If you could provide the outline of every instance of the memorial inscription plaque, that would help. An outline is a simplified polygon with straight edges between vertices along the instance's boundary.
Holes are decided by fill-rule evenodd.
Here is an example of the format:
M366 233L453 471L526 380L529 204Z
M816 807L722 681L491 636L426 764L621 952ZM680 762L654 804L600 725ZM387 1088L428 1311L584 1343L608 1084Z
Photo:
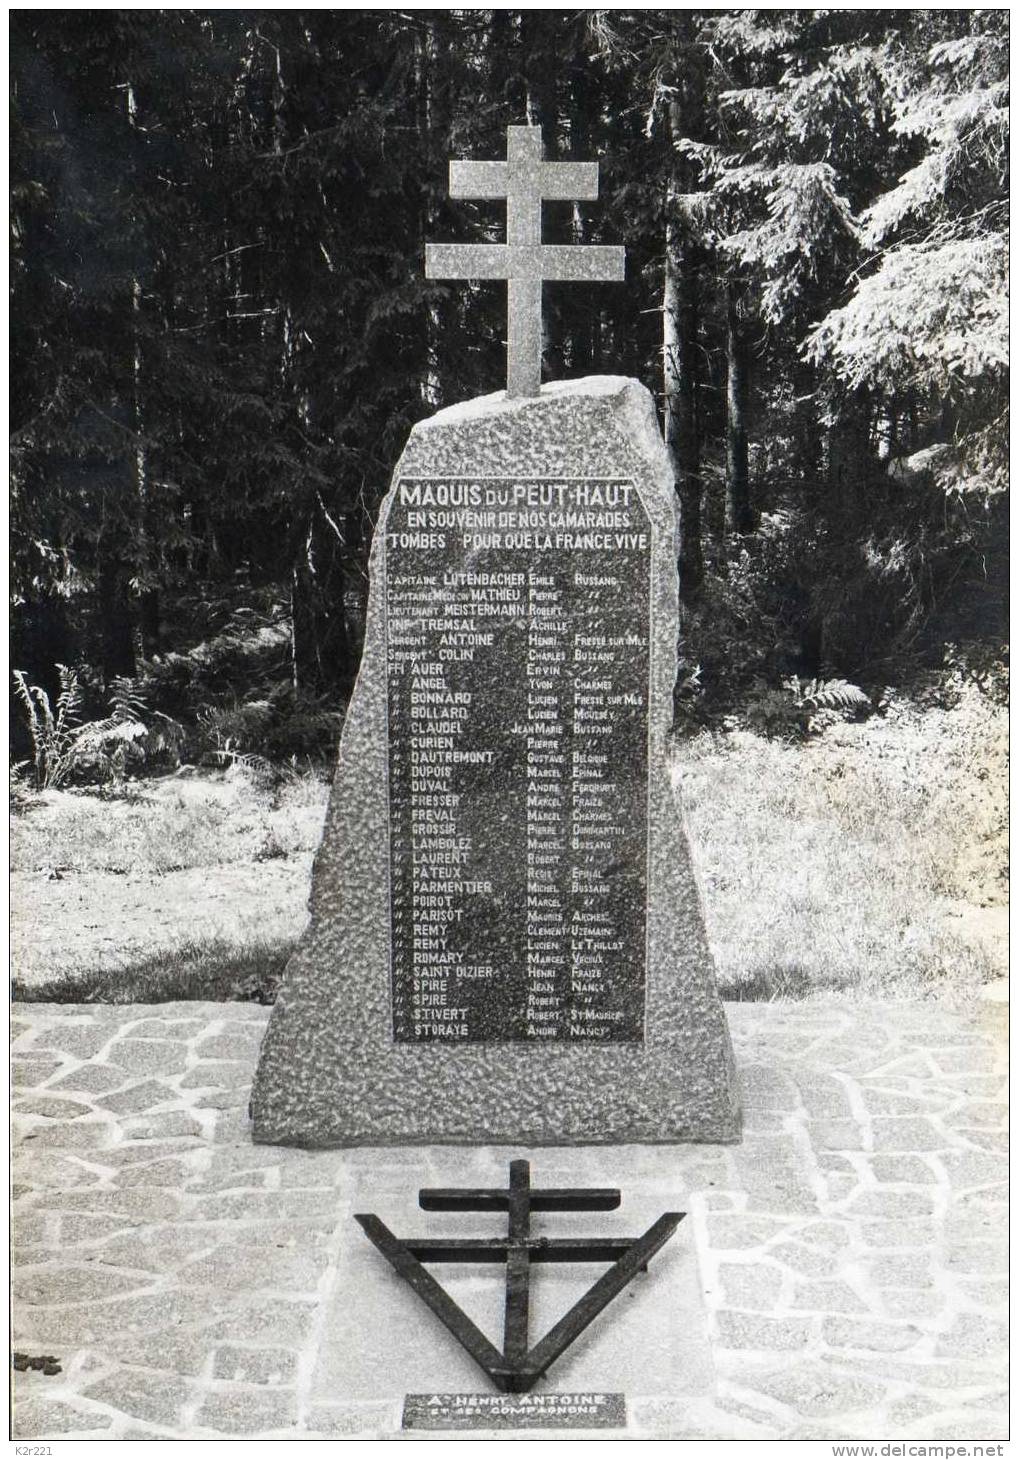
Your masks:
M402 478L397 482L385 534L391 950L394 1038L399 1042L533 1040L621 1042L643 1040L647 951L650 523L635 481L619 478Z
M626 1428L626 1405L623 1393L549 1393L515 1395L460 1393L436 1394L409 1394L405 1397L401 1428L419 1430L479 1429L484 1430L520 1429L557 1429Z

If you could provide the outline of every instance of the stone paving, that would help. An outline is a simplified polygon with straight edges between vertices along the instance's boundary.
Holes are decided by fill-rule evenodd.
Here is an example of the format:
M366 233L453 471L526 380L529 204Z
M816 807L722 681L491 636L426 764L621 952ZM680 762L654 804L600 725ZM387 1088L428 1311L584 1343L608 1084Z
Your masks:
M251 1145L245 1106L267 1011L252 1006L197 1003L147 1006L14 1006L14 1348L60 1358L61 1374L15 1373L14 1433L17 1439L396 1436L406 1390L489 1387L416 1299L393 1278L350 1219L354 1210L375 1210L399 1232L434 1230L432 1214L409 1217L420 1184L486 1184L503 1178L509 1156L528 1154L538 1180L620 1186L634 1225L677 1206L690 1214L628 1300L620 1297L541 1387L565 1391L597 1386L625 1391L632 1438L992 1441L1006 1438L1005 1008L986 1004L965 1012L937 1005L819 1001L729 1006L747 1113L744 1144L734 1147L592 1147L570 1150L435 1148L308 1152ZM490 1302L498 1297L497 1269L459 1275L458 1298ZM596 1218L606 1233L630 1230L620 1213ZM550 1302L572 1301L573 1291L550 1289Z

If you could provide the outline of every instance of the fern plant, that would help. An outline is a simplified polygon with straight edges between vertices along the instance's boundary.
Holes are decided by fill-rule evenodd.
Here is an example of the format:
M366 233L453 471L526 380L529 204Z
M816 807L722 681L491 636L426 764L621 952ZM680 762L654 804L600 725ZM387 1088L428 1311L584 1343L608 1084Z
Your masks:
M150 715L134 681L125 677L113 680L110 691L110 713L102 718L80 723L83 699L77 673L59 664L60 691L54 708L44 688L29 684L23 671L14 671L16 693L25 710L33 748L36 789L42 790L61 786L74 777L115 786L122 784L130 764L141 765L159 755L176 754L185 737L183 725L158 711Z
M229 736L225 737L217 735L218 745L206 752L205 760L226 770L236 769L250 776L256 785L270 785L277 779L278 771L267 758L256 753L241 750Z
M82 702L80 682L75 671L62 664L57 664L60 687L54 707L44 687L29 684L25 673L20 670L13 671L16 695L24 708L32 745L36 790L58 787L67 780L74 766L76 737L78 733Z
M843 679L802 678L792 675L777 688L758 680L748 706L748 720L767 734L787 734L803 736L819 732L828 725L848 717L860 717L874 710L872 702L862 689Z
M864 691L844 679L802 679L793 675L783 686L792 697L797 708L810 715L822 710L856 713L871 708L871 701Z
M819 678L805 679L793 676L782 685L792 702L792 714L805 735L815 734L841 720L858 718L872 711L873 706L865 692L848 681L839 678L823 679Z
M185 738L184 728L179 722L160 712L150 712L135 682L126 676L112 680L110 691L110 712L106 717L84 723L76 736L75 753L77 767L103 783L119 786L124 781L129 764L140 768L151 760L167 754L176 756Z

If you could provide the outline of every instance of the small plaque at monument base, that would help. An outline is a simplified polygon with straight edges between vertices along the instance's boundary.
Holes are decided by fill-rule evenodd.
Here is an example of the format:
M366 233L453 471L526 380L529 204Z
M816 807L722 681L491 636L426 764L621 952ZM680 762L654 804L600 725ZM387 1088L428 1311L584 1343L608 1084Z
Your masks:
M588 1393L557 1393L505 1394L473 1393L409 1394L405 1398L402 1425L405 1430L500 1429L622 1429L626 1427L625 1396L621 1393L592 1392Z

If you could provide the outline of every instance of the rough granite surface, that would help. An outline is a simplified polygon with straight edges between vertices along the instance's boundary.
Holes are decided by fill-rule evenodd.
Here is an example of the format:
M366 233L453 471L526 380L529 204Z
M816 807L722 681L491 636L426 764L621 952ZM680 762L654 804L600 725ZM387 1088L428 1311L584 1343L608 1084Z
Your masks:
M737 1140L741 1126L729 1034L719 998L681 814L665 759L676 667L678 585L674 491L651 397L638 382L620 377L598 377L546 386L537 399L508 400L503 392L438 413L414 427L393 479L407 476L628 477L635 482L652 525L648 952L645 1043L609 1046L569 1043L407 1045L394 1043L391 1014L386 715L387 680L382 554L393 490L383 502L372 552L368 622L362 665L346 719L323 839L314 866L309 929L291 960L263 1042L251 1101L255 1142L315 1147L400 1143L522 1142L552 1144Z

